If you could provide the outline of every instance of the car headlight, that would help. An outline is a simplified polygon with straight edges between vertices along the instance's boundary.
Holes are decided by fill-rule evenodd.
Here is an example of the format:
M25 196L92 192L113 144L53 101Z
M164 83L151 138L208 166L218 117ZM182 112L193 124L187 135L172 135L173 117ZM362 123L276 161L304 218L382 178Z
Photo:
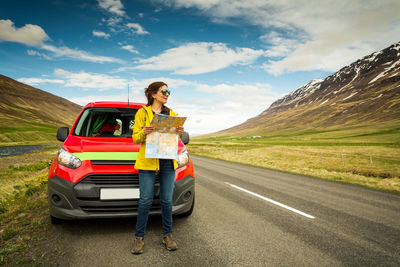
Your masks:
M58 163L69 168L75 169L81 166L81 160L65 150L66 149L61 148L58 153L57 160Z
M178 168L182 167L188 164L189 162L189 156L187 151L186 148L179 154L178 155L177 161L178 165Z

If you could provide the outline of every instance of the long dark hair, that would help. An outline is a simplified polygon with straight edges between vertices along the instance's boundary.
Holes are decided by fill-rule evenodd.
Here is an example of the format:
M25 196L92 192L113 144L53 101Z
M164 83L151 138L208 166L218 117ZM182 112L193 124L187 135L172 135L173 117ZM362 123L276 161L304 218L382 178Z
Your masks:
M161 81L151 83L146 89L145 87L145 95L147 99L147 106L151 106L152 105L154 101L153 94L157 94L158 90L164 85L168 87L169 86L165 83ZM162 106L162 111L166 111L165 110L169 111L169 108L163 105Z

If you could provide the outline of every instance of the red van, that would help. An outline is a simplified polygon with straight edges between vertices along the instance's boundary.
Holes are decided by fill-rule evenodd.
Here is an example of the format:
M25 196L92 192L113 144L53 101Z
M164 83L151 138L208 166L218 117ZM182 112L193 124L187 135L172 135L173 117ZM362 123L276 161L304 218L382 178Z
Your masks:
M51 164L48 180L48 196L50 207L50 215L52 223L58 223L63 220L136 216L138 208L139 187L138 170L134 168L140 145L133 144L132 137L132 130L136 113L144 104L138 103L116 102L94 102L85 106L79 115L71 130L66 127L58 128L57 139L64 142L61 148ZM185 132L179 141L176 176L173 200L173 215L190 216L194 208L195 184L193 165L185 146L189 141L189 135ZM156 177L155 192L150 214L161 214L161 206L159 196L159 182Z

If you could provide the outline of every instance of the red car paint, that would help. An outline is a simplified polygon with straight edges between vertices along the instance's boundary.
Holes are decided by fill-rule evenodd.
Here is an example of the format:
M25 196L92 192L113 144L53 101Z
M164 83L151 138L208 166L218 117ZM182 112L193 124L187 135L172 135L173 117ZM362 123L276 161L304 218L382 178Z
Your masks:
M82 152L139 152L140 145L134 144L132 138L104 137L84 137L76 136L72 134L76 126L78 120L85 109L91 107L112 107L140 109L145 104L135 103L117 102L96 102L87 104L82 110L70 131L67 139L63 145L63 149L71 153ZM76 183L84 177L91 174L102 173L136 173L139 171L132 165L94 165L90 164L90 160L83 160L81 166L75 169L73 169L63 166L57 162L57 157L56 155L52 162L49 173L49 179L53 178L56 175L70 182ZM194 171L191 159L189 157L189 163L186 165L176 170L175 182L189 175L194 176ZM178 149L178 155L185 149L185 146L179 138Z

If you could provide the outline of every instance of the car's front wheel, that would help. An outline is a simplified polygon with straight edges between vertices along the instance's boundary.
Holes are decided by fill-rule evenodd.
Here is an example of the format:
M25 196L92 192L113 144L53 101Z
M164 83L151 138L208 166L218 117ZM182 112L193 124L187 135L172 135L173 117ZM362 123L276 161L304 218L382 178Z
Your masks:
M195 199L195 195L193 195L193 198L191 207L188 211L178 215L180 217L187 217L191 215L194 209Z
M51 215L50 214L50 218L51 224L55 225L60 224L64 222L64 220L57 218Z

